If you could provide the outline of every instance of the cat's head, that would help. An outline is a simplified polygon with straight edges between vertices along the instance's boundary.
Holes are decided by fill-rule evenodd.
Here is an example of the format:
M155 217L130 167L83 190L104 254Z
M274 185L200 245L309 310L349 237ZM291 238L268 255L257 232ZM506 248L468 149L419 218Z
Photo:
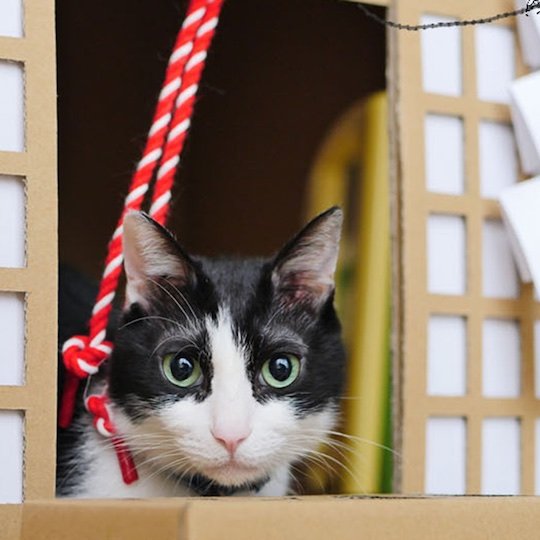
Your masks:
M139 462L146 461L165 476L198 476L222 486L254 485L314 451L334 425L343 382L345 357L340 334L340 325L333 306L334 278L342 219L341 210L334 207L313 220L271 259L213 259L189 256L168 232L142 213L129 213L124 221L124 252L127 283L123 316L115 340L115 349L110 361L109 391L115 418Z

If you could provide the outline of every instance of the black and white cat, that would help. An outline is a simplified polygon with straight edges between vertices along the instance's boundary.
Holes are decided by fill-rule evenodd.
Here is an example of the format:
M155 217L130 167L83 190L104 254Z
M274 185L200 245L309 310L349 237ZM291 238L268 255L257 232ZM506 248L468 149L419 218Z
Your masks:
M339 322L333 306L334 278L342 219L342 210L333 207L313 220L272 259L212 259L189 256L164 229L142 213L129 213L124 222L124 255L127 280L125 305L114 337L115 347L105 374L114 422L133 453L140 479L130 486L123 483L115 453L109 441L95 431L87 414L80 410L72 427L59 435L57 495L61 496L86 497L136 497L245 494L282 495L288 492L291 466L316 451L335 425L344 378L345 357Z

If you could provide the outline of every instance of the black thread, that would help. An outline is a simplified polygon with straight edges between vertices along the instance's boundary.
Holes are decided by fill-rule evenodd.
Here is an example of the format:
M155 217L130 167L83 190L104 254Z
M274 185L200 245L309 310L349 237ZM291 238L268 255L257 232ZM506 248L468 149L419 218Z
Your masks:
M358 6L364 13L368 17L379 23L398 30L417 31L441 28L476 25L491 23L503 19L518 16L524 14L528 16L529 12L537 8L539 9L536 15L540 14L540 0L529 0L526 7L516 10L502 13L488 17L459 21L442 21L428 24L410 25L387 20L377 15L364 5L359 2Z

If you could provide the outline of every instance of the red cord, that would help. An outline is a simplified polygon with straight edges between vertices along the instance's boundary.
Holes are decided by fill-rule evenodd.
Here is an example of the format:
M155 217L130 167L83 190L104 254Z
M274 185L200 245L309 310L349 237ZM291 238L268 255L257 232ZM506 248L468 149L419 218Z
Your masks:
M158 170L151 200L150 214L161 224L165 224L170 206L171 192L179 160L189 128L198 86L219 17L223 0L190 0L184 21L177 37L168 65L144 151L132 179L121 216L109 244L102 280L89 324L89 336L74 336L63 345L63 358L67 373L59 413L59 426L66 429L72 420L80 380L94 374L111 353L113 345L105 339L113 301L116 294L123 263L122 245L124 216L128 211L141 209L158 164ZM107 410L107 397L105 393L99 396L90 396L86 401L87 409L94 415L94 424L102 434L112 438L125 483L129 484L138 478L135 464L128 447L117 433Z

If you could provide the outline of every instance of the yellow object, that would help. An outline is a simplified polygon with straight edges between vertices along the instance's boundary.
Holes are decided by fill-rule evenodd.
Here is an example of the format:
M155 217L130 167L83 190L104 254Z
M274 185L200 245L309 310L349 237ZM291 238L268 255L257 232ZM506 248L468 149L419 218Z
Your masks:
M308 196L308 214L313 215L334 204L340 204L344 209L346 218L338 278L338 294L337 303L344 325L344 334L349 356L347 394L343 404L346 414L345 432L356 438L339 440L349 444L352 451L340 459L352 472L342 471L341 491L352 493L369 493L380 492L382 488L383 462L383 448L386 427L389 377L390 256L389 169L389 155L386 94L381 92L372 96L348 112L333 131L325 143L314 168Z

